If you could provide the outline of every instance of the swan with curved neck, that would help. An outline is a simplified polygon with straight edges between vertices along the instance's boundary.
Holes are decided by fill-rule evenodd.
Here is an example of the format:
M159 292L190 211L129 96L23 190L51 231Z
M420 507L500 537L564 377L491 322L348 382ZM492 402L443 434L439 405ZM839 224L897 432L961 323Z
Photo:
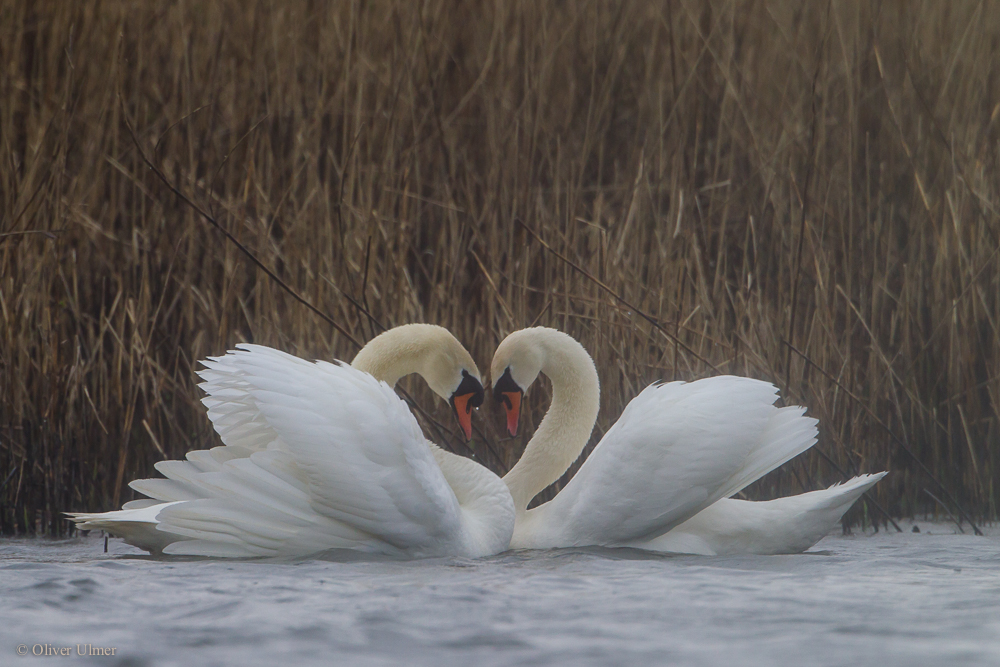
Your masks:
M348 549L412 557L454 555L480 557L507 549L515 515L508 490L498 477L475 462L444 451L425 440L409 409L388 386L409 373L422 374L434 392L449 401L467 437L471 434L471 410L482 402L483 392L479 372L469 353L442 327L421 324L398 327L375 337L356 357L353 366L307 361L264 346L248 345L202 363L208 415L226 446L187 453L187 461L166 461L155 465L166 479L135 480L129 485L150 499L127 503L121 511L70 515L80 528L102 528L154 553L212 556L302 556L332 549Z
M503 479L510 490L519 517L524 517L528 504L540 492L559 479L579 456L588 442L598 415L600 395L599 378L592 359L585 349L569 336L553 329L533 328L515 332L509 335L496 350L492 368L492 377L496 378L493 389L495 397L506 406L508 433L516 436L522 394L543 372L552 382L552 404L520 459Z
M805 550L821 538L860 495L885 474L866 475L831 489L760 503L727 498L815 443L816 420L805 417L800 407L775 408L776 389L768 383L746 378L724 376L695 381L651 385L632 401L567 486L549 502L528 511L528 504L539 492L560 478L586 447L599 410L599 379L590 355L574 338L553 329L534 328L513 332L498 346L491 369L494 397L506 410L508 432L516 435L522 396L541 372L552 380L552 404L518 462L505 477L517 513L511 548L547 548L590 545L622 546L690 553L787 553Z
M484 392L477 366L469 353L447 329L436 325L418 323L398 326L375 337L362 348L351 363L351 367L365 372L394 388L400 378L416 373L425 380L432 391L450 403L467 441L472 437L471 411L483 403Z

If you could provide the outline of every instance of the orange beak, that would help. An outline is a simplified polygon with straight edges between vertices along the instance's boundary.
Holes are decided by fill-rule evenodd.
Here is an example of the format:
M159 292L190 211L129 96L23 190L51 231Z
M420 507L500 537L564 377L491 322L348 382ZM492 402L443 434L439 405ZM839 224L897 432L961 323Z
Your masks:
M472 439L472 419L471 414L473 405L469 402L474 395L472 392L467 394L457 395L453 397L452 401L456 416L467 441Z
M502 395L506 410L507 420L507 431L512 438L517 434L520 410L522 394L521 392L503 392Z

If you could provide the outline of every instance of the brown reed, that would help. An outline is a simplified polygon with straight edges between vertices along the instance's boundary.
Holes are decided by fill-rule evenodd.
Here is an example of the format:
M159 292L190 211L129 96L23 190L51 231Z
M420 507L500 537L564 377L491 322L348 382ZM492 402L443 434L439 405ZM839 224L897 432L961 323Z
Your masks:
M838 482L839 472L892 470L874 495L895 516L938 510L932 496L981 518L996 519L1000 476L1000 164L1000 8L986 2L507 2L503 1L179 2L0 0L0 532L65 534L59 511L112 509L131 497L128 480L153 474L152 463L216 444L196 389L195 361L249 340L308 357L351 359L356 349L343 334L294 299L157 178L140 153L285 283L361 342L384 326L424 320L450 327L485 370L497 343L511 330L538 323L570 332L592 352L603 382L603 405L594 443L641 387L656 379L691 379L725 371L768 379L822 421L818 447L746 490L746 497L766 498ZM451 416L420 382L403 382L426 412L429 432L501 473L516 460L525 439L503 440L498 415L484 409L472 451L449 434ZM527 435L548 406L545 384L528 396ZM882 520L862 504L849 519Z

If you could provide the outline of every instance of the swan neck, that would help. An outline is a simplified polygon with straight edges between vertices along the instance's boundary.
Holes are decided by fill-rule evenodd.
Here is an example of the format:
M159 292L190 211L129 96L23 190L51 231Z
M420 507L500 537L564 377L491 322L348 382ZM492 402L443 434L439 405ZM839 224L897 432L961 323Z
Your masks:
M425 325L413 324L396 327L385 332L369 341L356 356L350 366L367 373L393 387L401 378L414 373L427 377L425 368L429 354L436 341L433 331Z
M580 455L588 442L598 414L600 393L598 374L591 357L579 343L567 335L541 328L537 342L543 350L542 372L552 381L552 401L549 409L518 462L504 478L512 495L517 513L523 514L531 500L540 492L559 479Z

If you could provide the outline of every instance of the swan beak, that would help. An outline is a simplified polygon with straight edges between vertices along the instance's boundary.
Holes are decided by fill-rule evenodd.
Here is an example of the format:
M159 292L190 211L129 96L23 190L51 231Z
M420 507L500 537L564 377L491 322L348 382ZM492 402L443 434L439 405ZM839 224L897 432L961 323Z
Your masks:
M521 404L522 392L518 391L514 392L502 392L502 400L505 406L507 418L507 431L511 437L515 437L517 434Z
M466 370L462 370L463 379L450 398L450 402L455 412L456 416L467 442L472 439L472 408L478 408L484 401L484 390L480 381Z
M454 410L464 435L467 441L471 440L472 436L472 418L471 416L473 404L471 401L475 394L473 393L458 395L453 396L452 401Z
M513 378L509 365L493 386L494 399L499 403L503 403L506 411L507 419L507 430L510 437L515 437L517 433L521 402L524 390Z

